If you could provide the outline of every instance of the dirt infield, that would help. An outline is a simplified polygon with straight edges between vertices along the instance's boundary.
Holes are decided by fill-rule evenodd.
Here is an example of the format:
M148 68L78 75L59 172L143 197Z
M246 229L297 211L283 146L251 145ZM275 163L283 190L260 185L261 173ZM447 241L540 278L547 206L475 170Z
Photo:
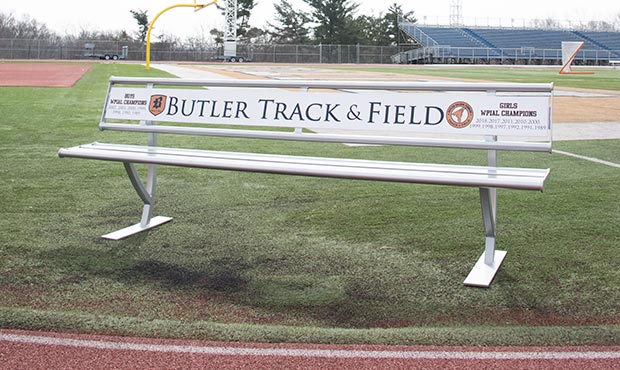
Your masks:
M617 122L620 115L620 97L555 97L554 102L553 121L556 123L568 122L575 123L598 122Z
M92 66L88 64L62 64L44 63L0 64L0 86L9 86L16 87L20 86L33 87L72 87Z

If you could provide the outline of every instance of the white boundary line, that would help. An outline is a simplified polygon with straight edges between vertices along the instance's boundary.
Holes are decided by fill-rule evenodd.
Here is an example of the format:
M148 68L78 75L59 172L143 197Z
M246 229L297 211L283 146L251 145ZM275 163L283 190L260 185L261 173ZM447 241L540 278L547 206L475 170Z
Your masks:
M478 352L474 351L444 351L438 350L400 351L325 349L305 349L233 347L169 345L131 343L63 338L0 333L0 341L45 345L63 346L109 350L120 350L141 351L165 353L182 353L227 356L265 356L315 358L341 358L374 359L449 360L599 360L620 359L620 351L503 351Z
M620 168L620 164L615 163L595 158L580 155L553 149L553 153L555 153L581 159L609 166L611 167Z

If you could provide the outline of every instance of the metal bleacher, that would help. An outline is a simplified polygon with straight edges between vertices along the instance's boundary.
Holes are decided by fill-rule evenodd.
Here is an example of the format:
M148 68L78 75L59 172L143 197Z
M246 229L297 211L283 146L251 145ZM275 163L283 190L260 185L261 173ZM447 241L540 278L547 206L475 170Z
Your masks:
M421 46L393 57L394 62L401 63L473 63L496 64L561 64L561 42L566 41L584 41L585 45L575 59L577 63L588 65L606 65L610 59L620 58L620 32L592 32L588 31L498 28L460 27L421 26L410 23L403 23L400 28Z
M586 31L575 31L573 32L583 39L599 47L604 50L609 50L614 58L620 58L620 32L608 32Z

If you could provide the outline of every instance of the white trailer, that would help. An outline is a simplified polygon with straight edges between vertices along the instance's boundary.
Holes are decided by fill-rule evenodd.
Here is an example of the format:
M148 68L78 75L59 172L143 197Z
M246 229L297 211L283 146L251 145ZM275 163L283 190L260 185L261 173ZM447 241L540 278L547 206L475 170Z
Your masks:
M116 52L112 52L98 53L95 52L95 43L86 43L84 47L85 51L81 56L88 58L94 58L104 60L122 60L127 59L128 53L128 46L123 46L120 53Z

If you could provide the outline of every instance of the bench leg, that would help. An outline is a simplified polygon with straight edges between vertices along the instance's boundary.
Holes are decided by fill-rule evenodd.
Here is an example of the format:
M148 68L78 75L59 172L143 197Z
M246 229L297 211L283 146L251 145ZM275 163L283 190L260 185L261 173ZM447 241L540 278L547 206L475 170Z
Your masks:
M489 287L504 259L506 255L506 251L499 251L495 250L496 233L496 224L497 196L496 189L492 188L480 188L480 197L486 237L485 250L463 283L468 286L485 287Z
M125 162L124 165L129 178L136 191L144 203L142 215L140 223L133 225L111 233L103 235L102 238L113 240L119 240L138 233L155 227L168 222L173 218L161 216L152 217L152 211L154 206L156 178L157 165L148 165L147 180L146 188L143 184L133 164Z

